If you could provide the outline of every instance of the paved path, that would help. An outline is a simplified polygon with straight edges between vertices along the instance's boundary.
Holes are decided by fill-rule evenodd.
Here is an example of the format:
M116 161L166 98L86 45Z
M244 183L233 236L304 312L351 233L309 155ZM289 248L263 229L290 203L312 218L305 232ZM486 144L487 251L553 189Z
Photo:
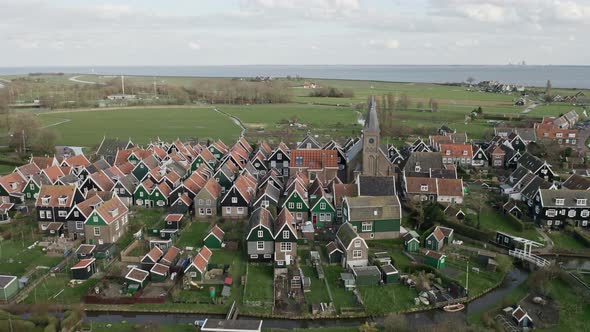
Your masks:
M79 80L78 78L86 75L78 75L76 76L70 77L69 80L77 83L90 84L100 84L100 83L89 81Z
M537 253L547 253L551 252L554 246L554 242L553 241L546 233L536 228L537 232L545 241L545 247L541 248L534 249L533 251Z
M72 120L70 119L65 119L59 122L47 125L41 127L39 128L43 129L59 125L65 123L69 122Z
M214 111L220 114L224 115L229 118L237 125L241 128L241 132L240 136L242 137L245 135L246 129L240 119L235 116L232 115L222 111L216 108L214 108Z
M538 105L539 104L534 103L530 105L527 108L520 113L525 114L526 114L530 112L535 109Z

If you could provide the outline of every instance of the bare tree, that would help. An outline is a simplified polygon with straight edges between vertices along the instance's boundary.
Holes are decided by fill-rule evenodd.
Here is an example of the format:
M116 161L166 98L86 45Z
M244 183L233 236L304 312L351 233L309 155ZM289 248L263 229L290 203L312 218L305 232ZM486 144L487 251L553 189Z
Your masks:
M471 86L475 80L475 78L471 76L468 76L466 80L469 84Z
M398 108L402 110L408 110L408 109L410 106L410 100L407 94L405 94L405 93L401 95L398 101Z
M432 112L438 112L439 108L439 105L437 100L433 98L430 98L429 103L431 111Z

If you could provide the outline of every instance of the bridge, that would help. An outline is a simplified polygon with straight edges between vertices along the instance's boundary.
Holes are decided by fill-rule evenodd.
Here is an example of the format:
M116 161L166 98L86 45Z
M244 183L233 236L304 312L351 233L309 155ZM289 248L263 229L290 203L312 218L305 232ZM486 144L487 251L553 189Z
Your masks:
M551 262L546 259L532 253L532 247L541 247L542 244L529 240L522 238L512 239L516 240L524 246L524 249L515 248L515 249L509 251L509 255L518 259L534 264L539 267L547 267L551 265Z

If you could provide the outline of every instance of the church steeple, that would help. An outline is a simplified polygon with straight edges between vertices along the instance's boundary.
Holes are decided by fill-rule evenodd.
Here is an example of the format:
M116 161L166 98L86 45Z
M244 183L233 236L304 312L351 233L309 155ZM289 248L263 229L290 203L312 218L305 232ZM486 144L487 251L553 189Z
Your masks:
M363 132L367 132L368 131L378 133L380 132L379 123L377 112L377 104L375 100L374 96L371 96L368 107L369 108L365 121L364 125Z

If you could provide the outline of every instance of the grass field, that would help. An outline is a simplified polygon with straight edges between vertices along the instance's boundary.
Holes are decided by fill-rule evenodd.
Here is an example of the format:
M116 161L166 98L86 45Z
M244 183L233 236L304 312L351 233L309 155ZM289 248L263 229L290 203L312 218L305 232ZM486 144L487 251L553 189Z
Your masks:
M99 144L104 136L125 139L130 138L138 144L144 145L157 138L170 141L178 138L185 139L190 137L203 139L208 138L220 138L229 142L233 141L239 136L240 128L225 116L216 112L211 108L190 107L192 108L157 108L127 109L50 113L52 112L38 114L42 124L46 126L58 124L51 127L61 134L57 144L93 147Z
M415 307L414 300L413 300L417 295L417 291L403 285L397 283L395 284L380 286L363 286L359 287L363 300L365 306L366 312L372 315L382 315L391 312L406 310Z
M180 236L175 245L180 248L183 248L188 246L193 247L198 247L202 246L203 242L202 242L210 226L211 225L207 222L196 221L189 224L187 228L182 231Z
M246 288L244 296L244 300L253 301L273 302L273 267L268 265L259 265L249 264L247 277Z
M572 250L590 250L590 249L585 246L584 243L577 239L572 233L560 232L553 232L548 234L554 243L556 248Z
M100 281L97 279L90 279L79 285L73 287L67 286L70 279L69 274L69 269L64 273L56 274L56 276L50 276L37 286L35 290L28 295L24 302L28 304L44 303L67 304L73 304L82 302L82 297L87 294L89 289L90 289Z

